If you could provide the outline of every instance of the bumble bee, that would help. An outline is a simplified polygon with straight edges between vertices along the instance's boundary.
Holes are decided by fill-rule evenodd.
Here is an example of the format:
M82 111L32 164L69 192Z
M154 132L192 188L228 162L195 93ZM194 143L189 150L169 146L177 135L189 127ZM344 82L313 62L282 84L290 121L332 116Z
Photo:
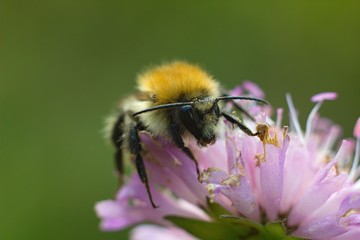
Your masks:
M186 145L186 141L190 138L195 139L200 147L204 147L215 142L219 132L219 119L223 117L232 123L237 125L242 131L251 136L257 136L258 132L254 133L236 118L219 107L219 101L241 99L258 101L266 104L265 100L241 96L230 96L222 94L218 83L207 73L199 67L185 62L176 61L149 69L138 76L137 81L137 88L138 92L124 99L120 103L116 117L110 127L109 135L115 147L115 158L116 168L120 178L123 173L123 151L129 151L134 160L137 171L142 182L145 186L152 208L157 208L153 200L142 155L142 147L138 131L146 130L154 136L161 136L168 140L182 150L194 163L199 177L199 168L195 157ZM235 105L240 110L249 116L239 105Z

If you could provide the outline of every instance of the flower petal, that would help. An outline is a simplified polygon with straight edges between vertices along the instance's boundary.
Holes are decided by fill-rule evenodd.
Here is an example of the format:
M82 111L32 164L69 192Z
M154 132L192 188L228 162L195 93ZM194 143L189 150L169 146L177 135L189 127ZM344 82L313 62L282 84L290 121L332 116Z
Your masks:
M148 240L150 236L152 239L161 240L176 240L180 239L185 240L194 240L198 238L196 238L185 231L181 229L173 227L169 227L165 228L160 226L146 224L138 226L131 231L131 235L130 239L133 240Z
M253 82L249 81L244 81L244 82L242 86L244 89L250 93L250 95L259 98L264 98L265 94L264 93L258 85Z
M329 200L332 201L336 204L331 204L325 203L321 210L322 214L315 213L311 218L311 219L300 225L298 229L293 233L297 235L309 238L318 238L319 235L323 239L328 239L336 237L348 231L351 226L355 227L360 224L360 214L352 214L348 216L344 216L344 214L352 209L356 209L360 208L360 193L351 193L351 191L342 191L338 196ZM339 202L343 198L340 205L340 209L337 209ZM344 199L343 196L347 196Z
M360 211L360 192L355 192L350 194L342 201L339 211L339 214L342 215L347 214L345 213L352 209L356 209L356 210Z
M192 160L180 149L167 142L159 140L161 142L156 142L148 133L142 133L140 137L143 142L147 147L147 153L143 157L145 162L149 180L153 184L158 184L162 186L166 186L174 192L177 196L195 204L206 204L206 196L207 192L197 178L196 168L193 160Z
M353 133L356 138L360 138L360 116L357 120L357 121L355 125L354 131Z
M272 221L276 220L278 216L283 190L283 182L284 166L285 156L287 149L289 145L289 137L286 138L281 148L277 146L270 144L266 144L265 147L266 152L265 157L265 162L261 162L260 167L260 177L262 192L262 197L263 199L262 204L267 214L267 217Z
M249 218L254 219L259 219L260 216L257 202L249 184L249 183L245 177L241 177L240 180L239 185L219 186L217 189L231 201L233 207L236 209L237 213Z
M331 194L337 191L339 191L344 184L347 178L347 174L343 174L327 179L323 179L319 182L314 183L306 194L300 199L298 204L294 207L289 216L289 225L296 225L302 222L304 223L306 219L310 217L320 206L324 204Z
M105 201L98 202L95 207L96 212L98 216L98 217L105 218L113 218L121 214L121 207L115 201L111 200L103 200Z
M351 240L360 239L360 229L359 227L355 227L351 229L347 232L334 238L331 239L333 240Z
M296 236L299 236L312 239L329 239L333 237L335 237L346 232L346 229L341 226L340 227L337 223L337 219L335 215L331 215L321 218L314 219L313 221L309 222L304 226L300 226L293 234Z
M333 100L337 98L337 93L333 92L325 92L317 94L313 96L312 95L311 101L314 102L321 102L325 100Z
M151 222L166 226L170 224L162 218L167 215L176 215L198 219L209 220L208 216L201 209L194 205L181 199L176 199L163 193L158 191L154 188L152 189L152 193L155 203L159 205L160 207L156 209L152 208L147 195L144 184L140 180L138 174L135 172L127 184L123 186L119 192L116 200L108 200L97 204L96 207L97 215L102 219L101 224L101 229L105 231L110 231L119 230L134 224L145 221L151 221Z

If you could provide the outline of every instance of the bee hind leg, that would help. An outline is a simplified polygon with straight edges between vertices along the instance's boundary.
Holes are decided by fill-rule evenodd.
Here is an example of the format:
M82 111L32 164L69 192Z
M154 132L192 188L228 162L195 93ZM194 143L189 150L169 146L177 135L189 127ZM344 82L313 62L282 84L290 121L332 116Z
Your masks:
M138 133L139 131L139 125L135 125L130 131L129 138L129 142L130 152L135 155L135 165L139 176L143 184L145 185L148 196L151 204L153 208L157 208L160 206L158 206L154 203L153 198L151 193L148 179L145 166L144 161L141 155L141 143L140 138Z
M121 185L123 181L124 168L123 159L122 146L123 148L123 130L124 114L123 114L118 117L117 121L116 121L111 134L111 140L114 145L116 149L114 157L115 168L118 176L120 186Z

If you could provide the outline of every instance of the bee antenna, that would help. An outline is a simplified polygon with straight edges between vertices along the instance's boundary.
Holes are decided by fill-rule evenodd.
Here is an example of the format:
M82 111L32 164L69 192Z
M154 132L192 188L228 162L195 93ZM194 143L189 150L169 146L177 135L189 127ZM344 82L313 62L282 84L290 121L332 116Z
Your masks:
M133 116L136 116L143 113L152 111L162 109L172 108L182 106L191 105L194 103L192 102L177 102L175 103L163 104L148 108L137 112L133 113Z
M256 101L267 105L270 104L266 101L262 99L252 97L238 96L220 96L222 97L218 97L215 99L215 103L216 102L223 100L247 100Z

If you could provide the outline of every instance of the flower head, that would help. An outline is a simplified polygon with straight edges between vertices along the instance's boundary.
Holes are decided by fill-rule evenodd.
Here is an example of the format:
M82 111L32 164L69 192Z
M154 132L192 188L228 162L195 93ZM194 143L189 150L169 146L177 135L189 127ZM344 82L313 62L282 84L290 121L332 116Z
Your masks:
M96 205L96 211L101 220L101 229L106 230L117 230L146 221L161 225L156 227L144 226L135 228L132 239L141 239L145 230L151 231L162 230L168 240L173 235L177 239L193 239L197 238L176 227L172 221L167 220L166 216L172 215L214 223L224 216L214 214L209 209L209 202L218 203L233 219L247 219L252 222L262 224L280 222L287 235L307 238L326 239L355 239L360 236L360 170L358 166L360 147L360 119L355 126L354 134L357 140L353 160L352 155L354 147L353 140L344 140L337 152L332 151L340 133L340 128L329 121L318 116L318 111L324 100L333 100L337 96L333 93L315 95L312 99L316 104L307 121L305 132L301 129L291 97L287 96L291 119L290 128L281 126L283 110L279 108L275 122L264 116L264 111L268 116L272 110L268 107L247 106L251 114L257 114L258 125L245 119L247 125L261 133L259 137L250 137L226 121L216 143L206 148L199 148L195 142L189 142L188 146L197 160L202 173L199 182L193 162L179 149L160 137L154 137L145 131L141 134L144 150L144 158L155 202L161 206L157 209L153 209L148 201L146 191L138 177L135 173L120 190L115 200L102 201ZM254 83L246 82L243 86L234 89L233 93L243 94L247 91L260 97L263 93ZM164 226L167 230L163 231Z

